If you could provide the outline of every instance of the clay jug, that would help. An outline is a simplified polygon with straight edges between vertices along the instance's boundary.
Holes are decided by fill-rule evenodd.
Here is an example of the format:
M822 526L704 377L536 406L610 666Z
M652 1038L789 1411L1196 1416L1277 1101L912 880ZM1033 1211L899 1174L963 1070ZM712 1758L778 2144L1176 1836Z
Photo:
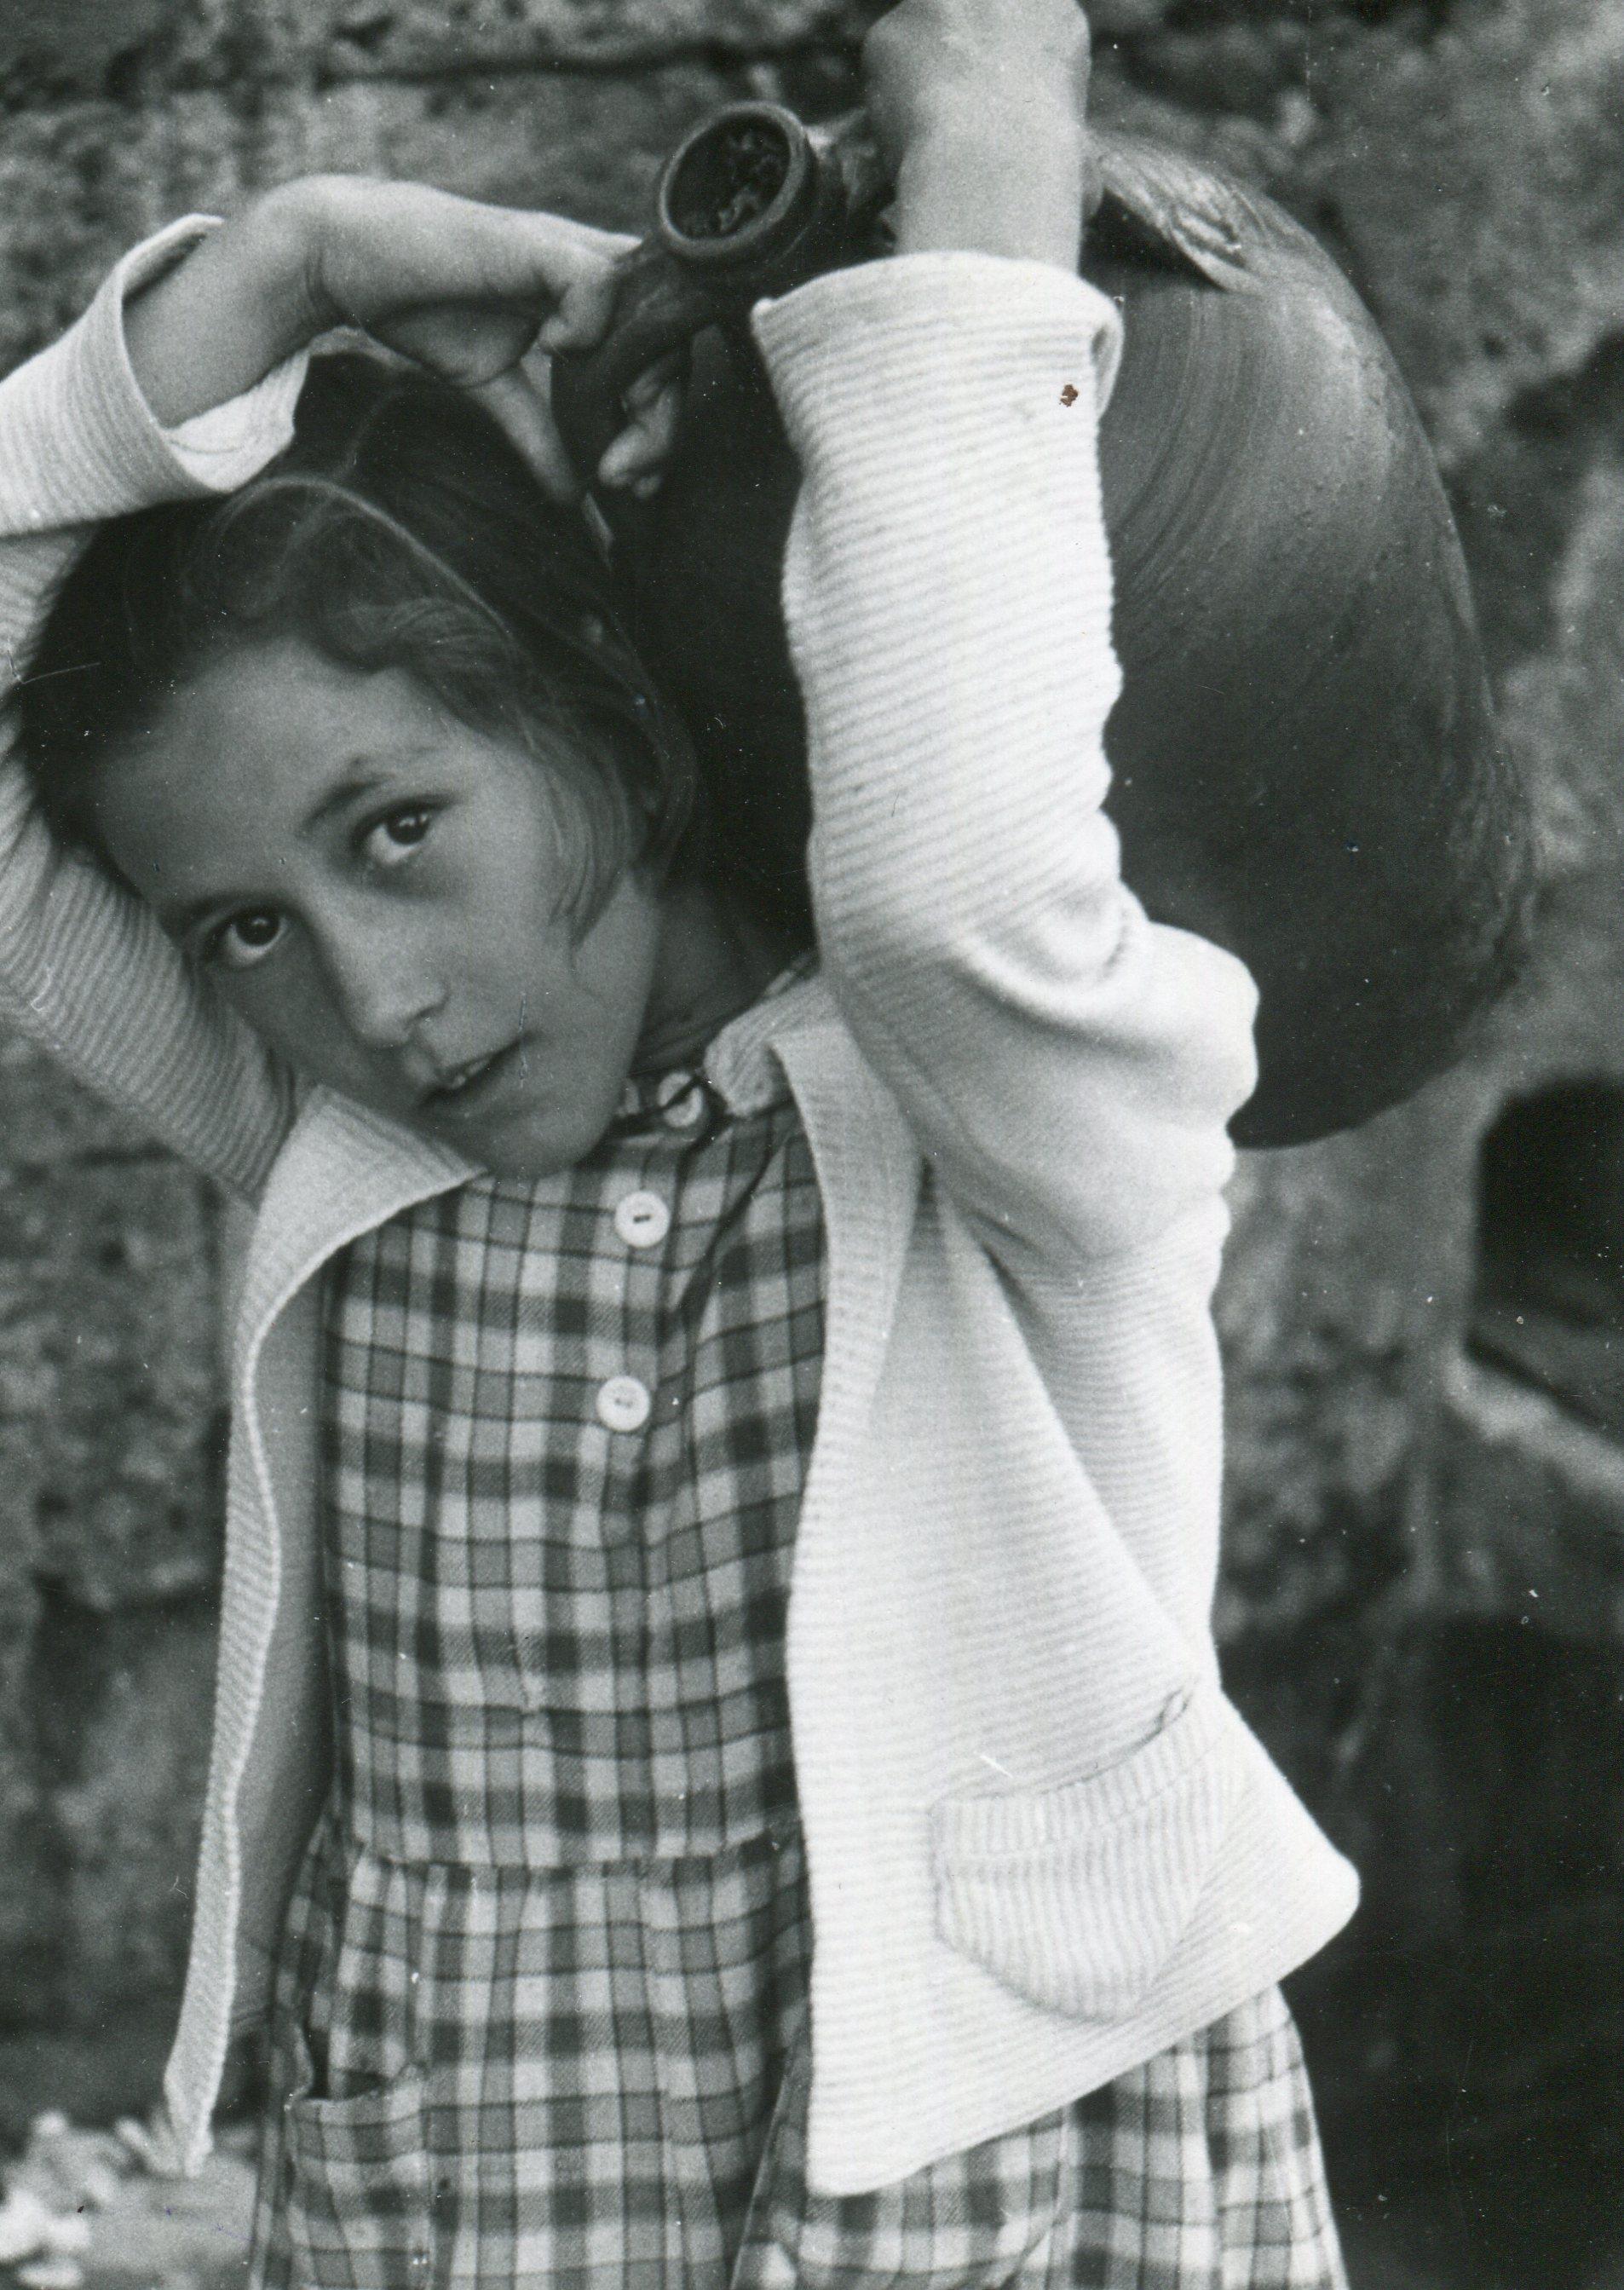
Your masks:
M1527 875L1528 829L1523 794L1497 746L1458 539L1419 419L1371 318L1331 260L1280 208L1215 171L1139 139L1096 129L1103 197L1087 222L1082 270L1124 308L1125 353L1100 443L1124 691L1107 731L1125 877L1153 916L1216 939L1246 961L1260 985L1260 1085L1233 1128L1245 1145L1295 1144L1359 1121L1401 1099L1446 1065L1515 961ZM738 105L691 136L665 170L653 236L625 260L613 332L592 356L559 362L554 390L562 426L585 468L620 424L619 392L662 349L692 341L692 383L676 454L653 505L604 504L644 659L689 723L716 802L722 860L742 893L775 916L804 917L804 850L809 814L801 709L779 610L779 576L797 474L747 331L749 305L836 264L884 254L886 186L860 116L812 134L778 106Z

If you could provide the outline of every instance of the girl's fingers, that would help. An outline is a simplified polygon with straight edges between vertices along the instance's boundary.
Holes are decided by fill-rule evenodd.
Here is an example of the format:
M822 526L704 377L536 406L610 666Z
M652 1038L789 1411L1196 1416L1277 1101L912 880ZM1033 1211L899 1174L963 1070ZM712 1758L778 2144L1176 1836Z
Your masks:
M679 348L668 353L645 369L626 389L623 401L629 413L637 414L652 410L664 401L674 387L679 388L685 380L686 356Z
M545 348L593 347L607 324L613 300L620 257L636 242L618 234L608 233L548 215L487 210L499 217L510 236L507 250L515 267L509 291L537 308L545 328Z
M550 369L547 359L533 352L515 367L473 392L496 419L550 498L563 506L576 503L584 491L583 482L564 444L552 414L550 402Z
M474 390L522 453L550 498L564 505L576 502L584 490L583 479L565 447L550 408L550 360L537 348L511 370ZM665 360L656 373L644 378L627 399L629 421L599 464L598 482L644 495L657 489L676 437L683 406L683 361Z
M564 505L578 501L585 485L557 428L551 407L551 362L537 344L501 371L467 377L461 385L493 415L551 499ZM675 444L682 414L685 362L679 356L663 361L627 393L627 424L602 460L596 476L603 484L644 492L656 489Z
M674 449L683 411L687 361L679 352L660 361L632 385L623 398L628 422L604 456L596 474L602 484L640 491L654 489Z
M413 283L424 289L423 299L466 299L552 304L571 293L581 282L608 271L626 242L619 236L548 213L500 207L425 189L412 218L417 227L401 246L404 268L416 274Z
M334 318L371 326L426 306L450 303L473 304L528 313L534 327L563 308L593 310L627 239L551 214L495 207L420 185L324 178L319 188L318 280Z
M592 261L584 264L564 289L556 309L542 326L538 338L541 348L549 353L596 348L604 337L611 323L619 276L617 263Z
M555 216L492 207L420 186L370 184L351 180L324 187L323 281L333 310L424 362L481 397L554 499L573 500L582 489L551 417L547 353L596 348L610 327L620 282L620 260L634 241ZM682 405L683 361L672 357L657 364L627 393L628 423L599 466L602 483L645 489L657 480L675 442Z
M532 317L493 306L460 302L426 306L373 321L370 330L375 338L469 390L479 388L513 368L527 349L535 330Z

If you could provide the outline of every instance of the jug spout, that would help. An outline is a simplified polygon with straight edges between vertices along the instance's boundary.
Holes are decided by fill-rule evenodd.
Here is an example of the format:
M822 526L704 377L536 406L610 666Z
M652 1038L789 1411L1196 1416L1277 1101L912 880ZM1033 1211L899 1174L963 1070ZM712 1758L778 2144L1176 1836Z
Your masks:
M696 130L678 148L662 173L656 205L656 231L671 258L748 301L764 294L780 294L828 269L881 251L874 237L891 193L884 168L862 114L852 114L823 128L808 128L784 107L761 101L731 106Z

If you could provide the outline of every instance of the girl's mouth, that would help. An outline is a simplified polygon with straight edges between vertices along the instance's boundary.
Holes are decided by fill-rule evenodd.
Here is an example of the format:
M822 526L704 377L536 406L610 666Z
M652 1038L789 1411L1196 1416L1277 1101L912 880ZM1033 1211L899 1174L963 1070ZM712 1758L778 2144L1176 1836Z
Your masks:
M435 1111L459 1114L478 1112L512 1071L524 1044L519 1040L452 1069L428 1091L423 1103Z

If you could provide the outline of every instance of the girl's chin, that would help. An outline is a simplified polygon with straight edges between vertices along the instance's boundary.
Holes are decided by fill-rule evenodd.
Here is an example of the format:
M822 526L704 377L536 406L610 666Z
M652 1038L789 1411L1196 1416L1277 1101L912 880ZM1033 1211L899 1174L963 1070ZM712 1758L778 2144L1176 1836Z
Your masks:
M420 1114L413 1125L435 1142L449 1148L500 1179L536 1181L552 1176L582 1160L600 1141L612 1119L619 1095L605 1110L578 1105L564 1110L557 1107L509 1109L501 1117L458 1124Z
M433 1143L503 1179L539 1181L583 1159L603 1138L622 1101L626 1076L604 1071L565 1098L547 1085L545 1076L517 1045L465 1091L432 1096L405 1105L336 1079L328 1084Z
M548 1141L516 1141L505 1139L486 1146L469 1141L460 1141L456 1149L491 1174L505 1181L535 1182L555 1176L585 1157L596 1139L570 1149Z

